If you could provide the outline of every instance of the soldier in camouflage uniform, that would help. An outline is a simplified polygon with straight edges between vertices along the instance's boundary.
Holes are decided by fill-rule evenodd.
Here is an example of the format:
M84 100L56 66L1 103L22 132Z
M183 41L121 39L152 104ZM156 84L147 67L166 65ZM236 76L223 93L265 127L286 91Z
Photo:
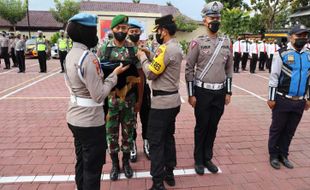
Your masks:
M124 15L118 15L112 19L111 28L113 32L114 38L104 43L98 52L104 73L107 75L115 65L122 63L125 65L129 64L130 66L128 70L119 76L118 82L115 88L113 89L108 97L107 108L107 120L106 129L108 146L112 161L112 167L110 175L111 180L117 180L120 172L118 153L120 149L118 141L119 133L119 123L122 127L122 143L121 150L123 153L123 167L126 178L132 178L133 172L129 164L130 152L133 141L133 132L136 121L136 112L139 112L141 106L143 91L143 72L141 68L141 65L135 55L138 49L133 44L126 40L128 29L128 17Z

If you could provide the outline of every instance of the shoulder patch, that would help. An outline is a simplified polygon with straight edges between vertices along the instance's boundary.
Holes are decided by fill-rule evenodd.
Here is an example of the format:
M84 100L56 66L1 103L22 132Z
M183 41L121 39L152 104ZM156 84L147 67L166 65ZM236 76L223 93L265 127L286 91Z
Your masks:
M93 62L94 65L95 63L97 74L99 75L101 70L100 69L100 65L98 59L93 59L92 63Z

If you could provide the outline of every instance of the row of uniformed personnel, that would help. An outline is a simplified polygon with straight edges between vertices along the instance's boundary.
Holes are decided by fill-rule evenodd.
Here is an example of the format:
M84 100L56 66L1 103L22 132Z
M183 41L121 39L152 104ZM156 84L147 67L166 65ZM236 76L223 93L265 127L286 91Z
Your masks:
M1 49L0 54L0 59L1 57L4 59L5 63L5 68L3 69L9 69L11 68L11 64L9 59L10 55L13 62L13 67L19 67L19 73L24 73L25 71L25 58L24 54L25 46L25 41L24 37L22 37L19 31L17 31L13 34L7 35L6 31L2 31L2 35L0 38L0 45Z

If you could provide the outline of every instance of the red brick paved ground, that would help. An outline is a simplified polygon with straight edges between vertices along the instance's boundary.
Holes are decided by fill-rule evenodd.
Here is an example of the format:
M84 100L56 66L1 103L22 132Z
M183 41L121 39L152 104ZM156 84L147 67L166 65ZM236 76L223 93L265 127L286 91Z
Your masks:
M267 143L271 114L266 104L262 99L267 97L268 73L259 73L255 76L246 72L239 74L235 74L233 80L234 85L232 103L226 108L225 113L220 123L214 150L214 160L223 172L219 174L208 174L203 176L189 175L176 177L176 187L168 189L199 190L225 190L229 189L240 190L268 189L303 190L310 189L310 118L309 113L305 113L291 145L291 153L290 158L295 165L295 169L290 170L283 167L277 171L270 167L268 161ZM17 74L16 69L9 72L0 70L0 177L20 176L29 176L74 175L74 152L71 134L66 125L65 116L68 99L68 92L64 84L63 75L58 73L44 79L48 75L55 73L59 66L58 60L48 60L48 74L39 74L37 60L27 60L27 69L25 74ZM177 118L176 142L177 146L178 169L188 169L193 168L193 140L194 118L192 108L185 102L182 106L181 111ZM44 182L22 183L3 183L0 178L0 190L72 190L76 187L73 182ZM131 189L140 190L149 188L151 184L151 178L139 178L128 180L120 180L116 182L102 181L102 190L120 190ZM138 162L132 165L135 171L149 171L150 163L145 158L142 152L142 143L140 134L138 140L139 155ZM110 160L107 156L107 163L102 171L107 174L111 166ZM181 82L181 93L185 101L187 100L184 82ZM7 97L6 95L41 79L38 83L16 92ZM247 90L258 95L260 99L241 89ZM182 81L184 81L184 72L182 72ZM140 127L137 132L141 133Z

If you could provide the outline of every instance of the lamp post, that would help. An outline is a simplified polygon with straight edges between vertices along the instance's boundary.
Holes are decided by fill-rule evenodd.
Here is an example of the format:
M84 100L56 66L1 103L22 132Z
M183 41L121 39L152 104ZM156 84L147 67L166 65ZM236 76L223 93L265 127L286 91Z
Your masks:
M29 0L26 0L27 6L27 22L28 26L29 40L31 38L30 27L29 13Z

